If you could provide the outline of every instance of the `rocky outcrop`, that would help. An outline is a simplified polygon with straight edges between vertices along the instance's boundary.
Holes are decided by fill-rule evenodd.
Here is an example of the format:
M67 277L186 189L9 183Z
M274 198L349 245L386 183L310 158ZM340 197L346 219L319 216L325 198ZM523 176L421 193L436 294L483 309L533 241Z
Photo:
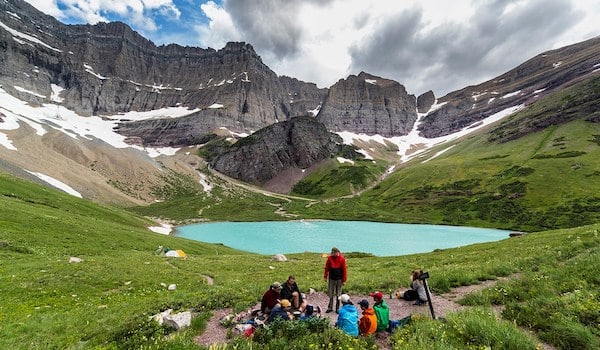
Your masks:
M289 114L295 116L300 116L309 115L316 116L318 113L327 96L329 90L326 88L317 88L316 84L303 82L291 77L281 76L279 78L283 91L286 92L289 99Z
M408 134L416 120L416 100L414 95L409 95L404 87L397 82L361 72L358 76L351 75L346 79L341 79L330 88L326 101L318 115L318 119L326 125L331 131L348 131L356 133L363 133L372 135L377 134L388 137Z
M260 185L273 178L282 171L289 168L296 168L305 169L322 160L332 157L339 149L342 142L340 137L327 131L325 126L312 117L296 117L286 121L274 124L238 141L223 152L210 158L210 164L214 169L231 177L247 182Z
M427 113L433 105L435 102L435 97L434 92L430 90L418 96L417 101L417 111L420 113Z

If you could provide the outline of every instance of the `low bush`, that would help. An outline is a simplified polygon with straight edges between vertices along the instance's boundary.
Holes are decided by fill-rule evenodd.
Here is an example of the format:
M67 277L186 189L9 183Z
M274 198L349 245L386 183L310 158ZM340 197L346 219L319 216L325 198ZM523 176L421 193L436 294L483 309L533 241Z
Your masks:
M457 313L449 314L446 320L434 320L420 316L413 316L411 324L395 331L391 338L394 350L409 349L537 349L537 345L534 339L520 330L510 322L499 320L494 316L493 312L482 308L478 308Z

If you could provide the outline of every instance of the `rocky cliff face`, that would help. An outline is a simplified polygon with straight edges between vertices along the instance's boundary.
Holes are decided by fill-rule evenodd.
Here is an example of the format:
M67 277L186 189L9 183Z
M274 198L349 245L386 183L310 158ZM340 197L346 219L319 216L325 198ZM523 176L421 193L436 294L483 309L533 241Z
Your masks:
M0 66L0 84L10 93L32 103L59 103L82 115L113 115L121 112L154 110L166 107L181 106L190 108L189 116L175 119L168 117L150 121L124 121L117 129L132 142L147 146L179 146L188 145L220 126L239 133L248 133L295 116L316 115L330 130L393 136L407 134L416 119L414 96L407 94L403 86L394 81L362 73L339 82L330 89L319 88L314 84L283 76L279 77L264 64L251 45L244 43L229 43L219 50L174 45L156 46L123 23L100 23L96 25L65 25L41 13L21 0L0 3L0 44L2 61L12 63Z
M64 25L53 18L44 15L23 1L0 2L0 44L2 61L12 63L0 66L0 82L8 92L33 103L49 102L53 85L61 91L62 105L83 115L115 114L120 112L153 110L165 107L180 106L202 110L196 113L197 121L203 124L195 129L209 129L224 126L238 132L250 132L296 115L303 115L316 108L322 101L326 91L311 84L288 78L280 78L264 64L251 45L244 43L229 43L221 50L182 47L178 45L156 46L122 23L102 23L95 25ZM137 133L136 126L125 126L122 131L131 133L132 138L144 139L145 134ZM35 93L20 92L15 86ZM222 109L215 113L214 106Z
M325 126L312 117L297 117L286 121L274 124L238 141L226 150L210 160L210 164L214 169L231 177L255 184L262 184L275 177L284 170L291 168L305 169L322 160L331 157L338 151L342 141L340 137L328 131Z
M330 88L329 94L317 118L330 129L336 131L348 131L357 133L376 134L389 137L408 134L416 120L416 100L414 95L408 95L403 85L396 82L362 72L357 76L352 75L339 81Z
M458 131L507 108L522 104L526 105L531 103L540 97L580 80L595 74L600 54L600 36L587 41L559 49L546 52L535 57L496 78L475 86L471 86L451 93L439 99L440 108L430 113L422 120L419 129L423 136L430 138L446 135Z

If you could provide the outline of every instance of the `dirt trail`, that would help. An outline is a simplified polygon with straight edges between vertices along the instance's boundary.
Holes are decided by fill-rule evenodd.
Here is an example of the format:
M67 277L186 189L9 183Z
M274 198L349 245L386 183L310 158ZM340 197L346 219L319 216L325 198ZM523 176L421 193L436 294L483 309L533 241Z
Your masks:
M450 292L438 295L432 293L432 305L436 318L443 317L450 312L457 311L466 308L455 302L467 294L484 289L494 285L499 281L493 280L491 281L486 281L480 284L455 288ZM232 309L222 309L216 311L208 323L206 330L203 334L196 337L196 342L204 346L208 346L211 344L223 344L227 342L227 329L219 324L220 319L232 313ZM385 299L390 309L390 319L400 319L410 315L419 314L431 316L430 306L426 304L418 306L409 301L404 301L388 294ZM330 319L332 325L336 322L337 316L336 312L328 313L324 313L327 307L328 301L328 297L326 293L322 292L317 292L307 295L307 303L320 307L323 311L320 317L326 317ZM361 299L365 299L372 303L372 297L367 295L351 294L351 299L356 305ZM386 338L376 340L381 349L389 349ZM257 304L249 310L259 309L261 304ZM246 315L241 315L242 319Z

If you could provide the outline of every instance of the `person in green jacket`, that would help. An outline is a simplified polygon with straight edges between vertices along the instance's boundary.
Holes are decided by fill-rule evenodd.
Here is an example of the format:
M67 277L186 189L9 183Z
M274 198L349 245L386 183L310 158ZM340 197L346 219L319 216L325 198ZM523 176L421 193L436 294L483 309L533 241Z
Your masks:
M389 325L389 308L383 299L383 294L379 291L377 291L369 294L373 297L374 303L373 309L374 309L377 320L377 332L383 332L387 330Z

